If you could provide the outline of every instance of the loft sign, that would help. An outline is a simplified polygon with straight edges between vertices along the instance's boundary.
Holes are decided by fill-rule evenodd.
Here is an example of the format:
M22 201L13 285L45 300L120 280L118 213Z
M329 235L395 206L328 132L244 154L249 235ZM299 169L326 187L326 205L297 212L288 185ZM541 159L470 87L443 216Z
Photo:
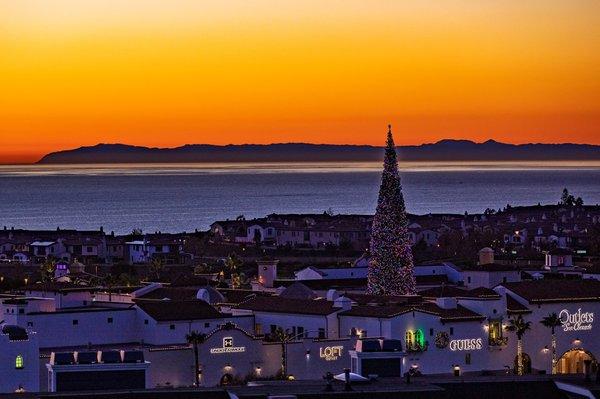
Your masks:
M322 358L327 361L334 361L338 359L341 355L342 354L343 346L329 346L327 347L321 347L319 350L320 358Z
M482 338L475 338L473 339L466 339L452 340L449 342L449 346L450 350L454 351L481 350L483 343Z
M563 329L566 332L570 331L574 331L591 330L594 319L594 312L583 312L580 307L576 313L572 313L565 309L561 310L559 314Z
M246 348L242 346L240 347L235 347L233 341L233 337L224 337L222 347L215 348L211 348L210 351L211 354L235 353L245 352Z

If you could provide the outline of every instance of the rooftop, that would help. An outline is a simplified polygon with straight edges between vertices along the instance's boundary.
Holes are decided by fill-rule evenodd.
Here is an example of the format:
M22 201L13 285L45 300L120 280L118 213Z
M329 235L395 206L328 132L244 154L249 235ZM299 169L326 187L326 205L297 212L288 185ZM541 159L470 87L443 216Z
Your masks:
M333 308L333 302L322 299L315 299L311 300L305 299L300 299L284 298L277 296L257 296L237 305L237 309L243 309L255 311L278 313L307 314L305 315L320 315L324 316L333 313L340 308Z
M500 284L509 290L532 303L571 302L600 301L600 281L589 279L580 280L572 279L543 279L541 280L525 280L520 282L506 283Z
M191 320L214 319L221 318L222 314L212 306L201 300L195 300L173 301L169 300L161 301L155 301L139 299L134 301L138 307L156 321L178 321Z

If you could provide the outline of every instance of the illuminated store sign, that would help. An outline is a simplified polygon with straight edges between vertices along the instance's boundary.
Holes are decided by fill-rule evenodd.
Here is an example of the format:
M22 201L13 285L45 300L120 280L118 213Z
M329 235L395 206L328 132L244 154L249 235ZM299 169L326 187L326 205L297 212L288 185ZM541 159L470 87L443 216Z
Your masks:
M243 347L235 347L233 344L233 337L226 337L224 338L223 339L223 346L219 348L211 348L210 351L211 354L236 353L243 352L245 352L246 348L242 346Z
M332 346L330 347L321 347L319 350L320 357L326 360L327 361L334 361L338 359L341 355L342 354L343 346Z
M566 309L561 310L559 315L563 328L564 332L572 331L591 330L594 319L594 312L582 312L580 307L576 313L571 313Z
M451 351L456 351L478 350L482 349L482 342L483 344L482 338L478 338L474 339L469 339L451 340L449 343L449 347Z

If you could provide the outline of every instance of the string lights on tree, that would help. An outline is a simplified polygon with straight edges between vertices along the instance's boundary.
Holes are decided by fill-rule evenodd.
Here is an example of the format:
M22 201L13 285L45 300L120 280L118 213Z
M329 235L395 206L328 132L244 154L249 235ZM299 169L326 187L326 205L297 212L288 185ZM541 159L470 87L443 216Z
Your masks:
M412 295L416 292L411 245L408 234L408 224L398 167L396 149L393 139L390 124L388 132L384 161L384 165L376 212L374 217L371 235L370 250L371 257L368 272L368 293L378 295Z

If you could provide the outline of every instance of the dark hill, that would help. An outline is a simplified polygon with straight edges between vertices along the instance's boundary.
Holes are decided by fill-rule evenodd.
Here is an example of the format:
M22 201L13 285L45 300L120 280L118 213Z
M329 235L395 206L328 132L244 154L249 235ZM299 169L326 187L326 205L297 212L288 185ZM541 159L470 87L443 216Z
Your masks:
M304 162L381 161L383 148L371 146L292 143L279 144L259 145L251 144L219 146L202 144L186 145L174 148L153 148L120 144L104 144L50 153L37 162L43 164L98 163L180 163L203 162ZM489 140L483 143L477 143L466 140L442 140L436 143L411 146L398 147L400 158L406 161L543 161L566 160L600 160L600 146L581 144L527 144L519 145L507 144Z

